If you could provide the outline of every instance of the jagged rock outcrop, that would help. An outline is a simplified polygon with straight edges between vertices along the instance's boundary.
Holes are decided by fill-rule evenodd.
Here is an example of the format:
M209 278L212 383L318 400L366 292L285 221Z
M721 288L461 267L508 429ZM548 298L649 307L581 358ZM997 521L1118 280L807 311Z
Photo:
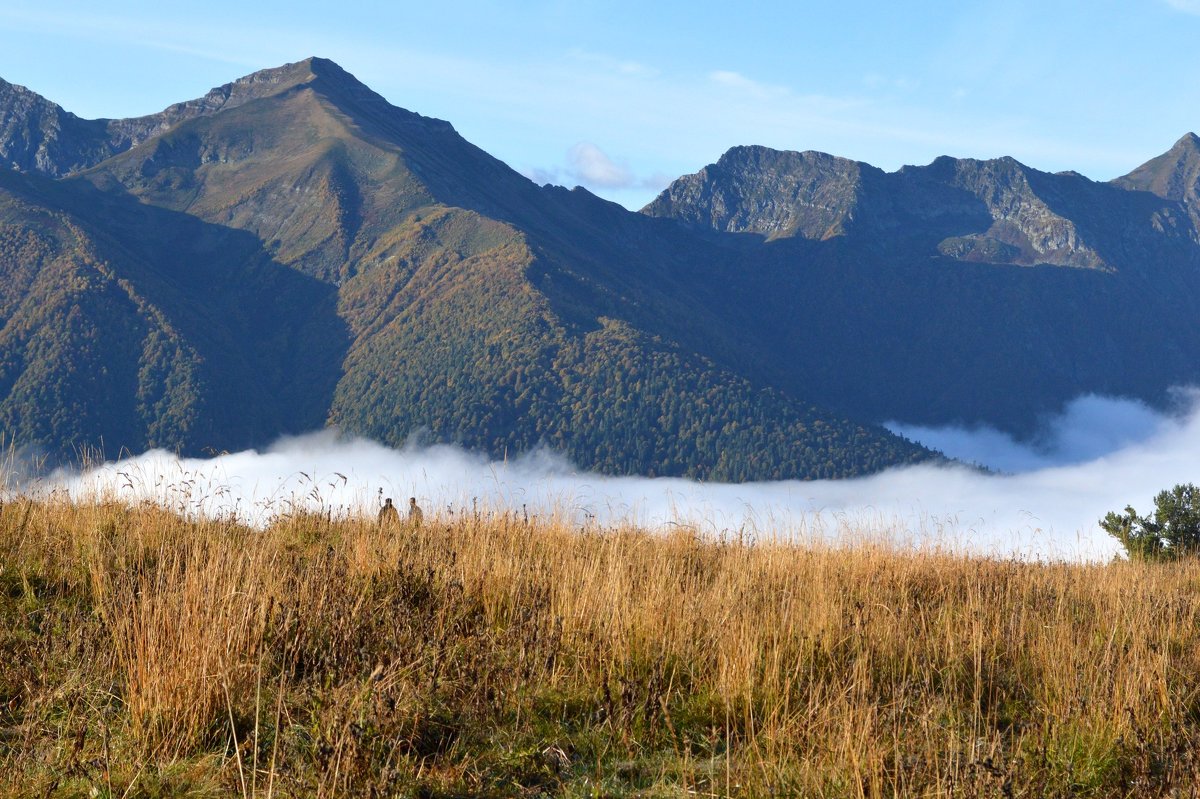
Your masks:
M56 177L93 164L115 152L107 143L106 120L82 120L24 87L0 80L0 166L24 172L37 172Z
M868 183L882 179L883 171L865 164L817 152L787 152L759 146L733 147L715 163L694 174L676 180L642 211L648 215L673 218L700 227L734 233L758 233L769 239L793 236L821 240L845 234L855 218Z
M648 215L673 218L688 225L728 232L756 233L770 240L790 237L823 240L840 237L894 250L909 250L971 262L1029 266L1041 264L1103 270L1128 269L1139 256L1157 258L1163 246L1186 249L1197 240L1196 227L1180 204L1188 202L1188 191L1195 193L1200 161L1193 138L1185 137L1172 151L1113 185L1128 188L1153 185L1164 202L1152 202L1074 173L1049 174L1035 170L1007 157L989 160L939 158L927 166L908 166L889 174L870 166L820 153L781 152L762 147L736 147L698 173L678 179L642 211Z

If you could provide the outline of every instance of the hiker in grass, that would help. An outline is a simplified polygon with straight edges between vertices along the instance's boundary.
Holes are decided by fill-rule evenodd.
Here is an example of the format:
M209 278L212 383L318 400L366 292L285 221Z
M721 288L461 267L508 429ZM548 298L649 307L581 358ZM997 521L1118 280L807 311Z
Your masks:
M380 509L378 515L378 525L381 527L389 527L396 526L399 521L398 511L394 505L391 498L386 498L384 504Z
M410 502L408 516L408 522L411 527L416 529L421 527L423 520L423 512L417 504L415 497L410 497Z

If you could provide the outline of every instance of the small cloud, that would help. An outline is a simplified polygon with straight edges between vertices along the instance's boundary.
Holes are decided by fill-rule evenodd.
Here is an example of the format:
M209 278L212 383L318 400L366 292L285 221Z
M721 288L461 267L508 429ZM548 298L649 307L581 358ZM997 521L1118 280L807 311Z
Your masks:
M628 188L636 185L637 181L631 169L625 163L614 161L596 145L588 142L579 142L567 154L570 174L582 184L605 188Z
M636 189L660 192L674 180L673 176L658 172L646 177L640 177L622 160L613 159L594 143L580 141L566 153L566 167L526 167L520 171L523 175L539 185L551 184L560 186L581 185L594 189L621 190Z
M734 71L717 70L709 73L709 79L719 86L735 90L758 99L778 98L791 94L790 90L785 87L761 83Z
M1200 0L1164 0L1171 7L1182 12L1191 14L1200 15Z

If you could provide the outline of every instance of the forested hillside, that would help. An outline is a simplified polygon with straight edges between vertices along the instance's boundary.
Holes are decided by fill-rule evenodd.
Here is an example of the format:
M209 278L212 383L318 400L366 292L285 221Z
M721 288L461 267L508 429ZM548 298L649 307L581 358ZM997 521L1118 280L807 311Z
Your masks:
M144 140L100 149L55 144L75 154L54 168L6 176L14 258L4 263L11 302L26 310L6 320L6 433L19 445L62 456L85 446L102 446L107 455L158 446L193 454L269 443L274 436L328 424L396 446L411 439L457 443L499 457L547 445L587 468L615 474L661 474L727 480L848 476L930 457L930 453L878 427L812 408L801 395L779 390L746 365L762 360L702 297L711 289L694 277L719 272L720 264L706 264L691 236L582 193L540 188L460 138L449 124L393 107L331 62L315 59L259 73L145 120L162 129ZM39 270L40 256L27 241L51 241L74 272ZM46 220L62 217L79 233L64 240ZM78 164L80 152L95 152L95 164ZM57 112L44 101L33 106L43 115Z

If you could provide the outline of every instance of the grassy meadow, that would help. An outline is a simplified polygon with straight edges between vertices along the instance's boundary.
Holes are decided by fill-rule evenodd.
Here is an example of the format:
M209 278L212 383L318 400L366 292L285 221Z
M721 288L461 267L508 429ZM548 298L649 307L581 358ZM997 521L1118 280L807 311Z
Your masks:
M1200 564L1043 564L909 550L863 541L843 546L708 540L684 529L665 536L474 512L431 518L418 530L304 512L281 517L263 531L220 520L190 520L155 507L15 497L0 508L0 797L777 796L848 797L1188 796L1200 782Z

